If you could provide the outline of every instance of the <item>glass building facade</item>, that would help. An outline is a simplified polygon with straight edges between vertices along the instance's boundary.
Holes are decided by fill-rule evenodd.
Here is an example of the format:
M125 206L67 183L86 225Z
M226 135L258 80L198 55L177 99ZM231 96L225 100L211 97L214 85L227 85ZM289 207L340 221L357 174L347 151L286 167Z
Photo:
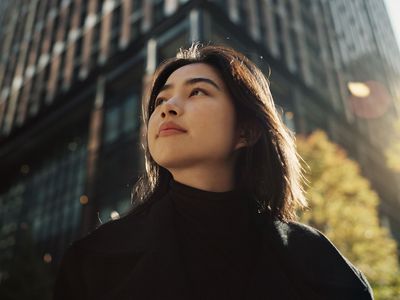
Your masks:
M215 0L211 1L173 0L2 0L0 6L0 134L0 262L7 262L16 257L27 236L37 259L55 269L67 246L74 240L86 234L100 224L118 216L129 208L132 185L144 169L141 145L141 97L150 76L160 62L174 55L179 48L189 46L192 41L225 44L240 50L258 64L270 78L272 93L287 125L296 133L308 133L317 128L325 130L334 141L345 147L351 157L359 162L381 197L380 214L394 234L400 230L398 180L383 164L383 150L370 131L372 121L359 120L349 108L346 81L365 80L351 65L354 61L348 55L358 55L357 49L349 51L361 43L350 43L355 30L363 31L369 23L370 29L360 38L372 48L363 50L374 54L376 44L386 43L375 39L384 30L385 38L394 40L392 31L383 29L389 21L382 2L373 0L353 10L341 4L347 1L299 0ZM396 91L393 87L399 72L398 65L382 79L396 100ZM399 56L397 48L391 52L387 48L381 50L377 63L384 60L392 63ZM10 275L10 268L0 268L0 280ZM396 103L389 115L396 115ZM353 31L346 31L345 21ZM338 22L338 15L345 19Z

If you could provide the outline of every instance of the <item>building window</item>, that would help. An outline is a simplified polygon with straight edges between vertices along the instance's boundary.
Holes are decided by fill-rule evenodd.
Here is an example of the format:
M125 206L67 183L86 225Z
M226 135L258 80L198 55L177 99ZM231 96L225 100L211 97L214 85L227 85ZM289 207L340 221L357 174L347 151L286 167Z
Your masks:
M120 99L106 110L104 140L105 143L108 144L115 142L117 139L126 134L130 136L133 136L139 125L139 105L138 107L140 101L138 93L136 91L132 91L124 96L120 95L119 96Z
M249 28L249 18L248 5L248 1L239 1L238 3L238 7L240 24L245 28L248 30L247 28Z
M119 134L120 130L120 124L121 107L116 105L108 109L107 109L106 113L105 122L105 127L104 142L108 144L114 142L117 138Z
M264 40L266 36L266 28L265 23L266 21L263 14L264 12L264 5L262 0L256 0L256 12L258 20L258 24L259 24L261 40Z
M138 128L139 124L139 117L138 104L140 101L139 97L136 93L132 93L127 97L123 104L123 122L122 129L123 133L127 134L131 134L135 131L134 130Z
M76 237L78 227L80 223L81 206L78 199L71 191L78 189L79 194L83 193L85 176L79 177L79 170L86 170L86 144L82 142L82 137L76 137L70 140L65 140L56 146L52 153L47 152L45 161L26 166L30 172L12 185L8 192L0 195L0 225L3 229L12 222L23 223L30 232L35 246L41 251L44 247L51 247L61 237L69 242ZM0 232L0 244L3 238Z
M158 44L158 50L157 57L159 63L164 60L175 56L177 51L182 47L187 47L189 44L190 36L188 22L183 22L177 26L172 28L168 31L167 31L161 36L157 38Z
M140 31L142 19L143 18L142 9L140 1L136 0L133 0L132 7L132 14L130 18L131 26L131 35L130 40L135 40L140 35L141 31Z
M88 1L83 1L81 2L80 13L80 19L79 28L81 28L82 29L86 20L87 12Z
M155 25L164 19L164 1L162 0L154 0L153 12L153 19Z
M97 62L99 53L100 45L100 29L101 31L100 25L101 23L99 22L94 26L93 31L93 44L91 48L91 54L89 68L90 70L97 66Z
M61 71L64 70L65 66L66 53L64 49L63 51L60 55L60 65L59 70L60 70L57 75L57 78L56 91L60 91L61 90L64 77L64 73Z
M80 176L80 173L85 173L86 167L86 145L80 142L80 137L69 142L65 147L66 149L48 161L33 175L33 184L29 186L37 197L32 202L30 210L32 212L30 221L33 225L33 234L38 241L45 240L56 236L75 231L79 225L79 218L81 211L81 206L79 200L79 196L83 193L85 176ZM45 230L51 224L51 231Z
M118 5L114 10L112 14L111 36L110 41L110 55L112 55L117 51L118 47L118 43L120 36L121 28L122 22L121 24L122 16L122 8L120 4L118 4Z

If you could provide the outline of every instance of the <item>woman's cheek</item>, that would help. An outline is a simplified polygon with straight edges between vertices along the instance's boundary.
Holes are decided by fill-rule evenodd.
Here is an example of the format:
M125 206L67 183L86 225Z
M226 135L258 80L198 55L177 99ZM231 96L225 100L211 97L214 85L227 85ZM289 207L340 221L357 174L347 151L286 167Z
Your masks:
M154 159L153 153L154 151L153 145L154 146L155 135L156 133L154 128L154 124L150 121L148 125L147 139L147 143L149 148L150 153Z

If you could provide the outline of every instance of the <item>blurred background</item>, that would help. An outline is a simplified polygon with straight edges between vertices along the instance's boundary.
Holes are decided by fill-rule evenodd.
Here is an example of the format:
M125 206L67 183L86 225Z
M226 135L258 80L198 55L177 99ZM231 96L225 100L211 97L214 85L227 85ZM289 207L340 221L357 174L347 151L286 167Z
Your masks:
M61 257L70 243L91 231L101 223L117 218L130 207L130 195L133 184L144 169L143 153L140 146L141 126L141 95L157 65L165 59L174 56L179 47L188 47L194 41L232 46L253 60L270 77L272 94L286 124L298 136L299 150L311 168L311 182L307 191L314 213L302 215L302 219L324 231L353 262L364 271L373 285L377 299L400 299L400 278L398 268L400 232L400 55L394 27L400 18L399 1L369 0L49 0L0 0L0 299L50 299L55 276ZM336 205L332 211L327 208L327 202ZM353 235L349 233L349 227L359 231Z

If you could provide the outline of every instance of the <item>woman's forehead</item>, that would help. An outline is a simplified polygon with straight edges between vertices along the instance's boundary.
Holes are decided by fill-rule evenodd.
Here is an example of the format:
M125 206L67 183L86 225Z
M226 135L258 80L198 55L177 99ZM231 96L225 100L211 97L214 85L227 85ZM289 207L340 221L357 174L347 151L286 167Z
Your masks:
M223 86L223 82L217 70L213 67L207 64L203 63L192 63L194 64L189 64L181 67L171 73L166 82L165 85L170 84L179 84L183 83L186 79L198 77L211 79L215 82L220 86Z

